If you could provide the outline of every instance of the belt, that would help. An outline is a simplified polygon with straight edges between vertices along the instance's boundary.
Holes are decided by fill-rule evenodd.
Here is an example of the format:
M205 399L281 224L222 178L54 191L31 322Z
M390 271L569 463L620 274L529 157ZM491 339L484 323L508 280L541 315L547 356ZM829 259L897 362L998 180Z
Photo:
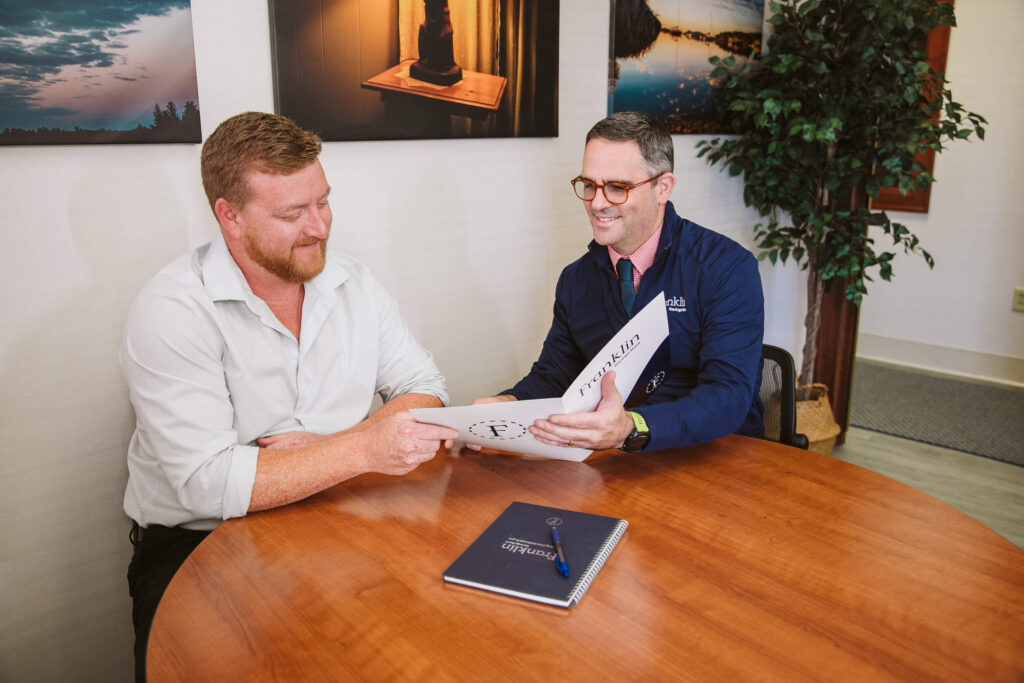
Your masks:
M194 535L207 535L211 532L207 530L195 530L189 529L179 526L170 527L156 524L152 524L147 527L143 527L134 520L132 520L132 527L129 533L129 540L133 546L139 546L147 536L153 536L152 541L161 544L161 536L166 540Z
M129 537L130 543L134 546L138 546L142 541L143 535L144 537L145 528L141 527L133 518L131 529L129 533Z

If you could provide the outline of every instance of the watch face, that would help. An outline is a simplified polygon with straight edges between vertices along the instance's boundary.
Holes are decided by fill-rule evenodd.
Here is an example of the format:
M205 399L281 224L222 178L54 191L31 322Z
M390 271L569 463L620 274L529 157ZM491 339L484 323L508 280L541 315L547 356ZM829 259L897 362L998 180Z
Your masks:
M628 436L623 445L623 449L627 452L637 452L646 446L650 438L650 433L641 433L634 429L634 431Z

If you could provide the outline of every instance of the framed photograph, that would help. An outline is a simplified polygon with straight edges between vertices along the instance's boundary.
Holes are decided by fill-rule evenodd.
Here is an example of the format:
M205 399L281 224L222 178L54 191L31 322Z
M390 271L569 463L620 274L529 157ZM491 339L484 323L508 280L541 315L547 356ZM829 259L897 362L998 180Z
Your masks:
M270 0L276 110L329 141L485 137L556 137L559 0Z
M127 3L114 0L92 0L73 4L61 2L7 2L0 6L0 47L3 53L3 76L0 80L0 145L201 142L201 134L190 0L150 0L144 3Z
M613 0L610 47L609 112L641 111L662 119L674 134L709 134L730 132L716 120L713 89L709 57L734 55L740 61L760 52L765 0Z

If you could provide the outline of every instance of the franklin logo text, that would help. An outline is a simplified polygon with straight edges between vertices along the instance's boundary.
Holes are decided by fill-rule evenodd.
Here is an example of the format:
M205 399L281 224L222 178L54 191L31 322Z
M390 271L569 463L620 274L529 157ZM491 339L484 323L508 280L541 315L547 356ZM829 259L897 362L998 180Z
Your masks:
M599 382L601 378L610 370L614 368L640 344L640 335L636 334L621 344L619 348L611 352L606 362L595 374L591 379L581 386L579 390L580 396L585 396L587 391L594 383Z
M672 312L686 312L686 302L684 297L672 297L667 299L666 300L666 305L668 310Z
M554 560L557 556L555 553L548 549L552 547L532 541L526 540L513 537L509 537L502 542L501 548L514 554L538 556L548 560Z

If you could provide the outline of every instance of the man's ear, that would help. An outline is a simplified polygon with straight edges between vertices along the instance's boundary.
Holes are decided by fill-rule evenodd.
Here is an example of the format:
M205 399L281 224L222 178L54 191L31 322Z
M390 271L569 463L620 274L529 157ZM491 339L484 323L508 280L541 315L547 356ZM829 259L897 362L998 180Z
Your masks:
M668 172L661 175L656 182L656 189L659 204L664 205L670 200L676 179L673 173Z
M215 202L213 207L215 215L222 229L231 237L235 239L241 239L241 232L240 219L236 210L225 198L218 198Z

